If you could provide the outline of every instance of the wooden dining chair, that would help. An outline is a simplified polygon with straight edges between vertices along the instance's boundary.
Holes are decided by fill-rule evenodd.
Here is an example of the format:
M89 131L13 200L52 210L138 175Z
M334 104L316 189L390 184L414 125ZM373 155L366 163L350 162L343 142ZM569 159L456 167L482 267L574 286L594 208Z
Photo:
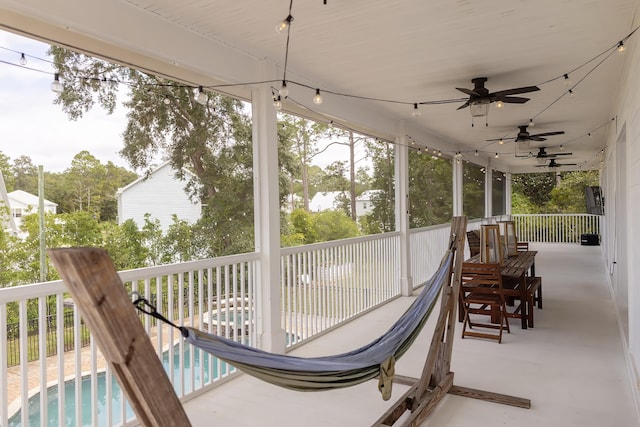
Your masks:
M467 241L471 257L478 255L480 252L480 236L478 230L472 230L467 232Z
M461 338L470 337L493 339L501 343L503 330L510 331L502 283L501 268L499 264L473 263L463 263L461 275L462 281L460 296L464 312L464 319ZM475 328L498 330L497 334L486 332L474 331ZM476 316L487 316L490 318L485 322L476 321Z
M524 300L520 288L523 284L520 281L512 283L503 283L503 292L505 300L511 308L506 313L506 318L513 318L522 319L524 310L526 310L527 316L527 327L534 328L534 314L533 309L537 297L537 293L541 292L541 277L535 277L525 276L524 281L526 288ZM541 298L540 303L541 306Z

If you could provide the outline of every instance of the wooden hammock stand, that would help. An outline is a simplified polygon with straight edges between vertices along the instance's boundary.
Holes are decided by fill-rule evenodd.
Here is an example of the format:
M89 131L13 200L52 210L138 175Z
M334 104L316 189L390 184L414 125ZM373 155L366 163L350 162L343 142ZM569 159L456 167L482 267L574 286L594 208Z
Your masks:
M139 422L146 426L170 427L192 426L185 412L143 327L107 252L97 248L61 248L48 251L53 263L59 272L103 354L127 396ZM455 240L455 256L453 278L442 290L441 308L421 378L415 379L396 375L395 382L412 386L375 424L375 426L392 425L408 410L412 413L404 422L404 426L416 426L425 419L447 393L526 408L530 408L530 400L452 385L454 373L450 371L451 358L456 319L457 301L461 278L460 274L465 240L466 217L453 217L450 237Z

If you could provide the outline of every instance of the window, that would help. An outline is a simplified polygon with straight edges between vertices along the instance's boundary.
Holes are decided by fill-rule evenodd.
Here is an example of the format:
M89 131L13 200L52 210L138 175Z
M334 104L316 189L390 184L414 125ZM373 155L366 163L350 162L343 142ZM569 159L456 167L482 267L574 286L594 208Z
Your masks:
M14 208L16 209L12 209L12 216L15 218L20 218L22 215L22 209L20 208Z

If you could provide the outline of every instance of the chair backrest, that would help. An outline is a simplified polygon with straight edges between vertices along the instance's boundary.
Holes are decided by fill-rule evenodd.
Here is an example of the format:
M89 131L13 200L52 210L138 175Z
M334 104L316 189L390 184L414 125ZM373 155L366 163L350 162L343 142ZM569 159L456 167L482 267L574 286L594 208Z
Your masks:
M465 262L462 266L461 276L462 278L462 287L465 292L496 294L502 293L502 278L500 265L496 263L473 263Z
M479 254L480 252L480 238L478 230L467 231L467 241L469 248L470 252L470 256L474 256Z
M517 244L517 250L520 251L528 251L529 249L529 242L522 242L518 241Z

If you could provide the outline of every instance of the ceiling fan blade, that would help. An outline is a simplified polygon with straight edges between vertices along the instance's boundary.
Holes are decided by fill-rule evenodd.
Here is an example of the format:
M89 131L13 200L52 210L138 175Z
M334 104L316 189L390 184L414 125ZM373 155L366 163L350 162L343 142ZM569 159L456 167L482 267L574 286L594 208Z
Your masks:
M514 137L506 137L504 138L500 138L484 140L487 142L494 142L502 140L505 141L514 139Z
M462 88L455 88L458 90L470 96L480 96L479 94L474 91L470 89Z
M503 97L505 96L519 94L532 92L541 90L536 86L529 86L525 87L517 88L507 90L499 91L492 93L491 96Z
M501 101L505 103L513 103L520 104L525 103L530 100L528 99L530 98L506 96L508 97L497 97L496 99Z
M556 131L554 132L550 132L540 133L533 135L531 135L532 137L537 136L544 137L542 136L547 136L560 135L566 133L563 131Z
M457 110L458 110L468 107L470 103L470 101L465 102L464 104L457 108Z
M564 153L559 153L551 154L549 155L558 156L569 156L574 154L570 152L562 152Z
M541 142L546 140L546 138L543 138L537 135L531 135L530 134L529 139L533 141Z

